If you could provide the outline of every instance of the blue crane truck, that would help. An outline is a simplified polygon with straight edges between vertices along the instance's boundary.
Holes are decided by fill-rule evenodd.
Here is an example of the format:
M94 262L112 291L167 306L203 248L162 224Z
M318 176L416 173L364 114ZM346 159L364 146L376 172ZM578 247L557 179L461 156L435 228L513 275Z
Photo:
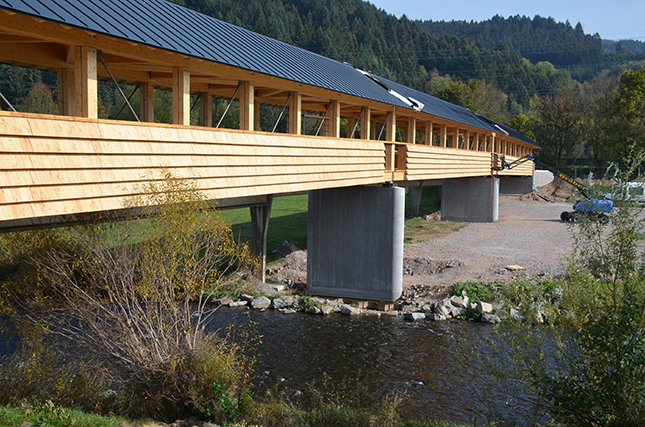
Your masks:
M554 177L558 178L575 187L586 199L577 202L573 207L573 212L566 211L561 213L560 218L566 222L577 222L581 215L591 215L595 216L603 223L607 223L609 220L608 214L612 212L613 208L613 201L607 197L602 197L586 186L582 184L558 170L540 161L529 155L526 155L512 162L507 163L504 156L499 156L499 161L492 162L497 165L492 168L496 170L512 169L528 161L532 161L537 165L543 167L553 173Z

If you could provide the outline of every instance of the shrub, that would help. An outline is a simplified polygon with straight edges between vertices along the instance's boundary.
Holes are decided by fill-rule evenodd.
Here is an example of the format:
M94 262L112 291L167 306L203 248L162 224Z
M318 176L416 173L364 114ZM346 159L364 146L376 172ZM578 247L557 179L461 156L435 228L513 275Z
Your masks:
M230 229L199 192L187 182L167 175L162 183L151 183L143 191L145 196L136 202L139 214L128 221L94 223L72 229L26 233L10 243L28 242L24 247L5 250L6 265L14 267L3 280L4 305L22 342L16 356L24 356L21 361L1 367L4 379L13 377L15 367L31 370L29 383L46 385L35 390L25 386L19 394L83 405L88 409L115 410L125 415L150 416L165 420L194 415L217 421L235 419L246 400L250 364L234 340L218 338L206 332L206 324L215 311L208 302L219 289L229 289L242 281L240 273L255 267L249 248L236 242ZM81 386L85 389L94 388L92 403L78 393ZM16 266L16 260L28 260L30 268Z
M524 309L538 305L548 314L546 324L505 322L493 334L462 353L464 364L473 374L494 377L497 382L497 389L484 391L498 403L500 398L515 408L515 415L523 424L550 421L560 425L621 426L645 426L645 276L637 239L642 227L637 207L625 203L611 215L608 225L591 216L582 219L578 225L572 225L576 247L567 262L567 281L543 282L537 286L528 286L522 281L501 289L500 298L510 304L524 304ZM629 167L618 175L618 182L625 183L633 171L645 158L641 151L628 163ZM497 424L514 423L518 420L505 420L492 404L490 413Z

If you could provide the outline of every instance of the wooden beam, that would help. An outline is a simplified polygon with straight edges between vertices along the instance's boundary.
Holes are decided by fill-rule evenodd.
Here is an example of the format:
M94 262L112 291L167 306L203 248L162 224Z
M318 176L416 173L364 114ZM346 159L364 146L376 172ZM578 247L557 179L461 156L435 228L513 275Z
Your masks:
M291 134L301 135L302 131L302 98L300 92L294 92L291 96L288 107L289 109L289 115L288 132Z
M75 64L75 70L74 74L75 80L75 115L79 117L91 118L94 119L98 118L98 93L97 70L97 52L95 48L83 46L76 46L74 58Z
M340 123L341 119L340 114L340 103L336 100L329 101L332 103L331 107L329 110L329 123L328 136L336 138L340 138Z
M213 127L213 96L209 93L202 93L200 101L200 125L206 127Z
M432 146L434 143L433 122L426 122L425 127L425 139L424 144Z
M447 125L445 124L441 124L440 147L447 147Z
M140 91L140 121L147 122L154 123L154 86L149 82L145 82L141 84Z
M386 134L386 141L394 142L396 139L396 106L390 112L388 116L385 124L386 130L385 128Z
M371 110L369 107L365 107L361 116L360 117L360 127L361 125L360 135L361 139L370 140L370 130L372 126L371 119Z
M254 116L255 112L254 90L254 85L246 80L243 84L239 92L239 102L240 106L239 110L240 118L240 130L247 130L254 131L255 120Z
M415 144L416 143L416 139L417 127L416 120L414 117L408 117L408 122L406 136L406 142Z
M464 149L469 150L471 150L470 137L470 131L466 129L465 131L464 129Z
M255 100L254 115L254 128L257 132L261 130L261 115L260 117L261 111L261 105L260 101L256 98Z
M75 82L74 71L66 68L58 69L57 78L58 76L58 109L60 115L71 116L75 116Z
M188 69L179 67L173 69L173 123L179 125L190 125L190 73Z

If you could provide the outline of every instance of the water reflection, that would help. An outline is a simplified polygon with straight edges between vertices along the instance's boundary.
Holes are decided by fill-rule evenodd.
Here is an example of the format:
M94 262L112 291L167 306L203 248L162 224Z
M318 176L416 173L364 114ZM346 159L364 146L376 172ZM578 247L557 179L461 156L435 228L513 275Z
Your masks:
M490 332L490 326L478 323L459 321L437 322L426 321L408 322L401 317L345 316L340 315L320 316L301 314L285 315L275 311L251 311L244 309L221 309L212 326L220 328L233 321L239 325L249 318L257 322L263 343L258 349L255 381L261 387L270 387L279 382L284 389L301 390L307 383L318 381L326 375L335 383L358 379L375 398L381 398L393 391L406 391L404 409L409 416L469 423L478 419L478 406L469 391L473 387L472 380L454 369L453 359L455 337Z

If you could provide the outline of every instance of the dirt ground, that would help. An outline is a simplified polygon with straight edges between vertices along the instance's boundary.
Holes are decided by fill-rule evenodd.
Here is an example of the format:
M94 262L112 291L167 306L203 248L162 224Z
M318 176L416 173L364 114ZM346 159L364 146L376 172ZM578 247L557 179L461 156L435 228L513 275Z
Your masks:
M529 279L540 277L558 277L564 273L563 260L572 251L573 241L570 225L559 220L561 212L573 210L571 204L563 201L571 195L572 187L567 184L555 182L538 189L540 191L521 196L500 196L499 219L494 223L471 223L457 232L419 243L406 244L404 248L404 272L403 283L404 291L413 289L435 297L440 297L448 292L454 283L468 281L508 281L518 276ZM306 281L306 252L287 245L278 255L286 260L283 264L270 269L268 278L280 282L297 283Z

